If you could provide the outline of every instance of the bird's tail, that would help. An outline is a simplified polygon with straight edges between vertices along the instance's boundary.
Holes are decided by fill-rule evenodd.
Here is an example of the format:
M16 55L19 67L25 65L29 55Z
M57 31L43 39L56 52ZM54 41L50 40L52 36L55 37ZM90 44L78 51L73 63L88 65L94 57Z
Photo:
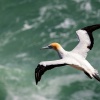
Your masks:
M94 78L100 82L100 77L97 70L96 69L91 73L90 73L86 71L83 72L91 79Z
M100 82L100 77L97 70L95 70L95 73L93 75L94 78Z
M100 76L98 74L94 74L93 77L100 82Z

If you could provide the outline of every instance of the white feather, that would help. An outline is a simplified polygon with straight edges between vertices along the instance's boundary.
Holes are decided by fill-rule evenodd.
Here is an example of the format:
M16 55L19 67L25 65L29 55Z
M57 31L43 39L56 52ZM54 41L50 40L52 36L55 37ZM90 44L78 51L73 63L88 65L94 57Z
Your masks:
M79 54L85 58L87 57L87 53L89 50L88 46L91 44L90 38L89 37L86 31L84 30L80 30L76 31L76 32L79 39L79 43L78 44L72 51L73 52Z

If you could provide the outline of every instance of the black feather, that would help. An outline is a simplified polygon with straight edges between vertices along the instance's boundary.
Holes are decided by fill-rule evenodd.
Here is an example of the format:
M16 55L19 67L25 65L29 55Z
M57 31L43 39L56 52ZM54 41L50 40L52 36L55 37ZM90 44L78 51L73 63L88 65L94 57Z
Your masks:
M54 65L50 65L44 66L40 64L38 64L37 68L35 70L35 77L36 85L37 85L39 81L40 81L43 74L48 70L50 70L56 67L63 66L67 64L62 64Z
M85 70L84 72L91 80L92 78L89 74L89 72L88 74Z
M93 25L82 28L82 30L86 30L88 35L89 35L91 43L87 48L89 48L91 50L93 46L94 42L94 38L93 37L92 32L95 31L95 30L100 28L100 24L95 24L97 25Z
M94 74L93 77L100 82L100 76L98 74Z

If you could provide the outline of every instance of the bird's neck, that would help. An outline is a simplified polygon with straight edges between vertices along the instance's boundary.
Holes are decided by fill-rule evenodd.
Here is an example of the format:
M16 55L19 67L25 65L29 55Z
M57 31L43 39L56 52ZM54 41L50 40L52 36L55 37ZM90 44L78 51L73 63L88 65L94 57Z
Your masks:
M67 51L65 51L61 46L60 48L55 51L57 51L60 58L64 58L66 55Z

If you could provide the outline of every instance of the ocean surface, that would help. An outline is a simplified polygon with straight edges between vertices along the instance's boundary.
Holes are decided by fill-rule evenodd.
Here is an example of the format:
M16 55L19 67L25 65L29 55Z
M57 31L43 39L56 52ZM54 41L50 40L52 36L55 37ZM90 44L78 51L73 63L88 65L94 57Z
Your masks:
M78 41L77 36L75 32L79 29L89 25L100 23L100 0L0 0L0 100L100 100L100 83L94 79L89 79L84 73L77 70L69 66L58 68L53 69L45 73L42 78L38 85L35 84L34 73L35 69L40 61L47 60L54 60L59 58L56 52L52 50L41 50L41 47L47 45L52 42L58 42L68 51L73 49L77 45ZM93 34L95 39L94 47L89 53L87 59L100 73L100 30L96 30Z

